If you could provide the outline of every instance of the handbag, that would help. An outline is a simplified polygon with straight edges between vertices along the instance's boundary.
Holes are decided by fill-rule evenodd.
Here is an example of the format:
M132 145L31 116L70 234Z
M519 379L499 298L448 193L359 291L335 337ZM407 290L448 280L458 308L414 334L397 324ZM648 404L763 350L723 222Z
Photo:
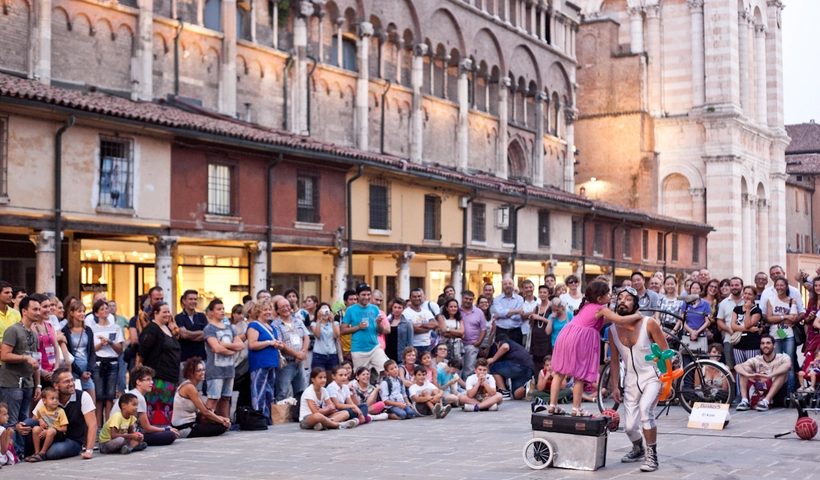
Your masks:
M740 342L742 338L743 332L739 331L734 331L736 332L733 332L730 338L730 342L732 345L736 345Z
M285 404L272 404L271 407L271 420L274 425L278 425L292 422L293 420L291 412L291 405Z
M242 431L259 431L268 429L267 423L267 419L261 411L252 409L251 407L245 406L241 406L236 408L236 422Z
M805 327L802 323L798 323L792 328L794 336L795 346L799 346L803 345L806 341L806 331Z

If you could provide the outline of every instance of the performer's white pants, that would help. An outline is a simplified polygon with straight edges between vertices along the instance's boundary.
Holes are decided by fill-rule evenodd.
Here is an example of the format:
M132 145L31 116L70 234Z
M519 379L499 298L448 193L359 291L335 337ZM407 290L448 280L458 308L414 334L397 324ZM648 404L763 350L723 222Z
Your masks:
M629 382L631 375L626 375L624 391L625 423L625 430L630 441L634 442L640 440L642 437L641 429L648 430L656 427L654 410L660 394L662 386L661 382L657 381L646 382L641 388L643 392L638 388L637 382Z

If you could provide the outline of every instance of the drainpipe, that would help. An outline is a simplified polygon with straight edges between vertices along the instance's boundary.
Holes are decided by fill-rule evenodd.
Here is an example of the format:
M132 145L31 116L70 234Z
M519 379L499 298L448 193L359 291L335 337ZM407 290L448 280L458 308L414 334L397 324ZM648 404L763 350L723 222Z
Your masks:
M272 199L273 195L273 181L271 176L273 169L281 163L284 155L280 153L277 159L269 164L267 170L267 191L266 212L267 216L266 235L267 248L266 255L267 270L266 281L266 288L269 292L271 287L272 267L272 255L273 237L272 233L273 211Z
M318 65L318 60L314 57L310 55L306 55L306 57L314 62L312 67L308 75L308 79L307 106L307 127L308 135L310 135L311 129L311 90L312 76Z
M288 115L288 96L289 76L288 78L289 71L293 64L293 53L291 50L287 59L283 74L284 87L283 120L283 130L287 131L289 126Z
M616 247L616 231L624 226L626 220L622 219L621 225L617 225L612 229L611 240L612 263L611 267L612 269L612 283L613 289L615 285L616 253L615 255Z
M512 217L514 224L514 244L513 251L511 255L512 266L511 267L511 276L514 282L515 272L515 263L518 251L518 213L521 209L526 207L528 205L529 199L528 189L525 186L525 202L521 205L514 208Z
M183 21L179 17L177 22L179 22L176 35L174 39L174 95L179 97L179 39L183 30Z
M663 259L664 263L663 267L664 279L667 274L667 263L668 265L667 256L667 236L673 233L678 229L675 227L670 231L664 232L663 240L664 244L663 245Z
M582 254L581 258L582 266L582 274L580 279L579 277L579 284L585 288L586 287L585 278L585 269L587 258L587 223L594 220L597 216L597 211L594 211L593 215L590 219L585 216L582 222Z
M381 130L380 137L380 151L383 155L385 152L384 142L385 138L385 102L386 96L392 86L392 82L388 78L387 82L387 86L383 92L381 98L381 119L380 126Z
M347 182L347 230L348 239L347 240L347 265L347 288L352 289L353 271L352 224L352 183L361 177L363 172L363 165L359 164L357 174L350 178Z
M62 137L65 132L75 124L75 116L71 115L66 122L57 132L55 136L55 167L54 207L55 217L54 221L55 239L55 294L59 289L59 281L61 276L62 230L62 204L61 199L62 171Z
M467 248L468 235L467 231L468 223L468 212L469 206L477 196L477 190L473 188L473 193L467 200L467 204L464 209L463 213L462 232L463 232L462 239L462 257L461 261L462 265L461 280L462 290L466 290Z

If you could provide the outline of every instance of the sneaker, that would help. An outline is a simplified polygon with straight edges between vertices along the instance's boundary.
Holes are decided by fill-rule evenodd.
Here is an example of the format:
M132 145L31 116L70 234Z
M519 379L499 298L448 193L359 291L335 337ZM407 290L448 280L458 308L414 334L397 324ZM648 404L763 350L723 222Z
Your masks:
M444 418L449 414L452 408L450 405L445 405L442 410L440 416L438 417L442 419Z
M508 390L499 389L498 392L502 394L502 398L505 400L509 400L512 399L511 392Z
M138 452L136 451L141 451L145 450L148 446L149 445L145 442L142 442L137 446L133 448L133 451Z
M372 415L371 417L373 421L380 421L387 420L388 418L388 413L384 412L376 415Z
M339 424L339 428L344 429L353 428L359 425L359 423L358 419L349 419L351 420L344 421Z
M645 463L639 468L643 472L652 472L657 470L659 466L658 464L657 451L657 445L647 445L646 448L645 459Z
M764 398L758 401L756 408L757 411L765 411L769 410L769 402Z
M487 411L498 411L498 404L494 404L488 408Z
M531 379L525 386L526 387L525 400L528 402L532 402L533 398L533 396L532 392L535 388L535 384L534 380Z
M438 419L439 418L441 418L442 408L441 404L439 403L438 403L434 405L433 411L434 417Z
M646 454L645 450L642 444L634 443L632 450L622 457L621 462L626 463L633 463L645 458Z
M314 425L313 429L316 431L321 431L327 429L320 423L318 423Z
M123 445L120 450L120 453L123 454L130 454L133 450L133 448L127 445Z
M365 415L364 425L365 424L367 424L371 422L372 420L372 416L368 415Z
M801 387L796 390L797 393L807 393L807 388L805 387Z
M750 404L748 399L742 399L740 403L736 406L736 411L746 411L750 409Z
M478 406L477 404L473 405L474 404L465 404L461 409L465 412L475 412L479 411Z

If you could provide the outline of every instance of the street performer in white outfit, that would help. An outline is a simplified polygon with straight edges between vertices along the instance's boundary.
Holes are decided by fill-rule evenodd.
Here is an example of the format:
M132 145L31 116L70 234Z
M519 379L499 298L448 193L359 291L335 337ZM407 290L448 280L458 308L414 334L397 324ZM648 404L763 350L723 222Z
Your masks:
M657 429L654 412L662 387L655 361L647 361L645 357L652 354L651 344L656 342L662 351L668 348L665 337L659 325L650 317L644 317L642 321L626 325L614 324L610 329L609 337L615 348L611 348L610 376L613 398L625 406L625 428L628 437L633 444L633 449L622 458L622 462L636 462L645 459L640 471L651 472L658 469L657 445ZM615 312L623 316L634 313L639 308L637 292L629 286L618 294ZM620 360L625 368L623 395L619 387L618 382L620 377ZM646 448L642 445L645 437Z

